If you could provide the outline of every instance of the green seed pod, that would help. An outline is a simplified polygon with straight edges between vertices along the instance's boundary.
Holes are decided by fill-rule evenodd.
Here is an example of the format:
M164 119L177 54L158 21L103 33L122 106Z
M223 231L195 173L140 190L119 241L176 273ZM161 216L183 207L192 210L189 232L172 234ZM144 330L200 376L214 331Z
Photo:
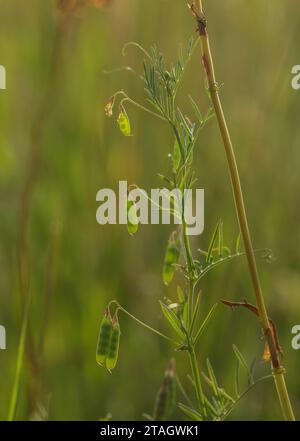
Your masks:
M117 121L120 129L124 136L132 136L131 129L130 121L127 114L125 108L124 109L123 105L120 105L118 120Z
M106 366L108 370L111 370L115 368L118 358L119 347L120 339L120 328L118 320L116 313L112 323L112 331L110 339L108 351L106 359Z
M96 360L99 365L103 366L105 363L106 358L108 354L110 346L111 336L113 331L113 327L111 319L110 319L108 311L106 310L100 326L100 328L97 346L96 355Z
M180 257L180 242L179 237L177 232L173 232L169 241L165 255L164 263L163 268L163 280L165 284L166 285L168 285L172 280L174 275L175 269L175 265L179 263L178 262Z
M158 392L155 403L153 415L153 421L163 421L168 419L174 410L176 403L176 392L175 369L175 364L174 360L171 360L170 364L165 374L163 382Z
M127 228L128 232L130 235L134 235L138 230L138 226L139 222L137 217L136 206L134 202L128 199L127 200Z

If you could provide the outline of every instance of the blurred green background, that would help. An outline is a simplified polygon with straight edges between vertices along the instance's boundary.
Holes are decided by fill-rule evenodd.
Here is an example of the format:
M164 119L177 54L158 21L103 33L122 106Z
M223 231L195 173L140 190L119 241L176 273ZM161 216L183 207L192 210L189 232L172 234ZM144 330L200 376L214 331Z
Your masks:
M184 48L196 29L185 0L113 0L97 10L90 4L74 19L64 42L64 53L58 69L59 80L53 89L54 111L44 120L40 146L42 158L31 205L29 231L32 304L29 316L32 338L40 366L34 372L25 358L22 374L17 419L29 419L32 415L32 401L37 387L37 401L47 408L51 420L95 420L111 412L114 419L141 419L143 412L151 413L155 396L172 351L170 346L125 317L121 317L122 338L119 363L112 377L95 364L95 350L99 324L105 304L114 297L130 311L156 328L168 332L157 302L165 296L175 300L177 282L182 284L180 277L167 289L162 285L161 274L165 245L173 227L144 225L132 239L123 226L99 226L96 222L96 192L103 187L117 189L119 180L126 180L148 190L162 185L156 174L169 172L168 154L172 148L172 136L166 125L128 106L134 137L124 138L117 128L115 117L106 119L103 110L109 96L122 87L140 102L145 99L141 82L130 71L104 75L105 70L128 65L141 72L142 55L132 47L124 59L121 54L122 45L128 41L136 41L148 48L155 43L169 61L175 60L181 44ZM288 384L298 419L300 415L300 353L291 348L291 327L300 322L300 268L299 189L300 141L299 118L300 94L291 88L291 67L299 62L300 3L295 0L225 0L205 1L218 80L224 84L221 94L236 148L255 248L272 248L275 258L271 264L259 259L259 266L270 315L276 322L284 352ZM17 259L17 230L20 200L27 172L31 128L39 116L40 103L46 87L57 18L57 2L36 0L0 0L0 61L7 69L7 90L0 93L0 322L7 330L7 351L0 351L0 418L6 420L14 375L22 316ZM193 250L206 247L218 218L224 219L226 243L233 247L238 230L224 152L215 120L211 120L198 140L194 166L198 180L197 187L205 189L205 233L192 239ZM209 356L222 385L233 392L235 360L231 347L235 342L249 362L257 356L257 373L267 373L270 369L261 360L263 345L257 320L246 311L231 311L219 305L214 319L199 346L199 361ZM203 282L202 316L220 298L253 300L245 259L221 266ZM232 415L231 419L277 419L280 415L273 383L269 381L260 385L243 400ZM191 94L204 112L208 106L200 57L198 50L188 68L180 96L181 105L188 114L192 114L187 97ZM184 384L190 389L186 378L189 368L183 353L176 355L178 370Z

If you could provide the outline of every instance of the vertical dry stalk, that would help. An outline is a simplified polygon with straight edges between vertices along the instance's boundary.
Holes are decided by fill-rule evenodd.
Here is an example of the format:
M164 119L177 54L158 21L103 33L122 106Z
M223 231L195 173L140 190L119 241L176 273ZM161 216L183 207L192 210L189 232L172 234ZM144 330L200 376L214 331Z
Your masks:
M280 356L276 348L276 344L269 321L267 313L259 276L258 272L249 229L238 169L231 139L219 95L215 74L206 21L203 11L202 0L195 0L193 6L191 7L197 21L197 28L201 42L203 66L207 77L212 100L226 153L232 186L234 197L237 215L243 240L253 287L255 295L260 319L270 351L274 378L279 399L284 419L289 420L295 420L293 411L286 386L284 376L284 369L281 363Z
M52 53L50 69L45 92L42 98L30 132L29 145L29 154L25 181L21 190L20 199L17 232L18 230L17 252L21 300L24 308L27 302L29 296L31 267L30 262L30 248L28 242L28 228L30 220L31 205L34 191L37 183L42 161L42 151L41 147L45 124L51 113L55 104L57 97L58 82L64 42L67 35L73 13L77 5L77 0L64 0L59 3L60 9L56 27ZM36 355L31 333L28 324L27 331L27 337L26 352L29 362L32 380L31 389L31 407L34 407L38 393L39 361Z
M57 22L52 53L49 77L47 83L46 90L43 96L32 126L30 131L29 148L29 156L27 166L27 172L24 184L21 191L18 222L18 248L17 252L19 264L19 274L22 300L26 300L26 293L29 288L30 261L27 237L32 197L36 185L39 172L41 165L41 144L46 121L51 113L57 97L57 88L59 75L59 71L62 55L63 45L69 25L72 9L63 7Z

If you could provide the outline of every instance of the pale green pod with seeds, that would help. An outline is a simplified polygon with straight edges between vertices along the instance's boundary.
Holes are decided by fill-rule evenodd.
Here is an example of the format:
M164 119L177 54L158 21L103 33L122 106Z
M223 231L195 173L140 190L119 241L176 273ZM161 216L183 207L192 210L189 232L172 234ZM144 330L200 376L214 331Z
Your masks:
M113 331L113 327L111 319L109 316L108 312L106 311L100 325L100 329L98 339L96 353L96 360L99 365L104 366L105 364L106 358L108 354L110 346L111 336Z
M170 239L166 250L163 267L163 281L166 286L172 281L175 271L175 267L177 263L178 264L180 256L180 242L179 237L177 232L173 232Z
M112 329L109 345L108 351L106 359L106 368L109 370L113 370L115 367L117 363L119 350L120 338L120 328L118 320L116 314L113 320Z
M124 109L123 105L120 105L118 120L117 120L120 130L124 136L132 136L131 129L130 121L127 114L125 108Z
M128 232L130 235L134 235L138 230L139 222L137 216L136 206L134 202L128 199L127 200L126 202L127 206L127 228Z

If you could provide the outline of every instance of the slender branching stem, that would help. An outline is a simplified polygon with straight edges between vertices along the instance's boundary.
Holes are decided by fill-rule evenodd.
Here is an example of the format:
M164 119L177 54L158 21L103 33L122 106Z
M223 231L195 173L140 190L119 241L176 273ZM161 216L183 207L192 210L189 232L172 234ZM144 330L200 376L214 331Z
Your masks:
M164 117L155 112L154 112L142 105L133 100L124 93L125 96L126 97L121 100L120 104L122 104L127 101L128 102L140 109L147 113L151 114L153 116L162 120L162 121L166 121L168 120Z
M17 407L22 368L24 355L25 351L26 339L28 327L29 312L31 301L31 296L29 291L26 301L23 318L21 330L18 347L17 360L14 378L11 396L10 399L8 414L8 421L12 421L15 419Z
M274 376L270 375L267 375L262 377L257 380L246 389L234 402L224 413L220 419L222 420L220 421L225 421L235 408L238 403L251 391L255 388L258 384L270 379Z
M196 392L199 408L199 410L201 414L205 418L207 417L207 413L205 403L205 398L203 392L202 387L197 360L195 352L194 347L189 348L189 355L190 361L193 377L193 381L195 386Z
M171 338L162 333L154 328L148 325L130 313L124 308L117 303L116 304L118 305L118 309L142 326L149 330L150 331L171 342L176 344L180 344Z
M192 331L191 328L194 309L194 292L195 284L193 259L191 251L189 238L187 232L184 209L183 208L182 223L183 227L182 231L186 257L188 273L189 283L189 287L187 309L187 322L189 345L189 356L192 372L198 403L200 413L201 413L205 419L207 417L207 413L205 405L205 398L203 393L200 374L196 356L195 351L195 346L191 335Z
M202 0L194 0L193 11L196 17L198 26L198 30L201 41L202 55L202 59L209 86L211 97L226 153L232 186L237 215L243 240L254 292L259 313L259 317L269 346L271 357L274 378L284 419L289 420L295 420L293 411L286 386L284 376L284 370L281 364L280 355L276 349L276 345L269 321L262 290L251 239L245 207L243 194L236 160L231 138L226 121L218 91L218 86L216 80L213 61L207 29L206 21L203 10Z

